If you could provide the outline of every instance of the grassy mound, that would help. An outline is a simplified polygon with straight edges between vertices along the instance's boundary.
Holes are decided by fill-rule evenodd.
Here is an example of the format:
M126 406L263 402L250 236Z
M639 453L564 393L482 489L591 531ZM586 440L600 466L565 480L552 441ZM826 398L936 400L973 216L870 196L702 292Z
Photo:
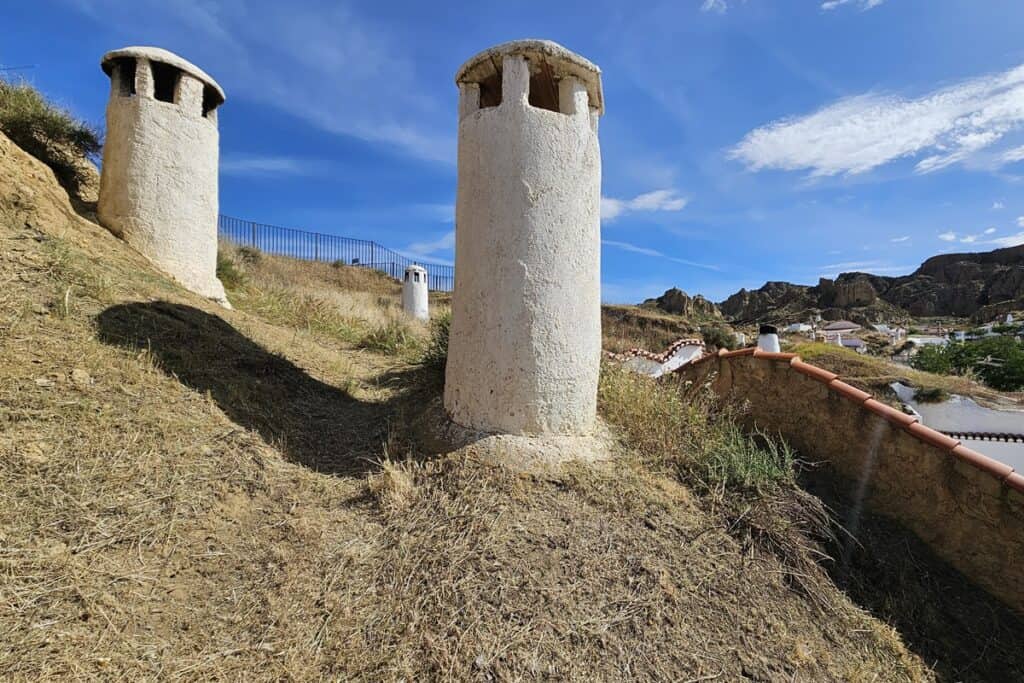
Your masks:
M22 182L0 190L0 416L0 601L0 669L10 678L169 678L403 680L421 679L918 680L935 676L930 666L969 671L954 647L926 663L906 648L898 632L851 602L817 563L831 539L824 507L795 486L793 453L769 439L750 439L733 428L728 409L708 403L702 388L645 379L606 368L601 383L601 413L622 438L619 457L601 467L574 465L528 476L459 456L428 458L416 447L415 418L437 402L444 319L417 334L433 350L424 365L419 352L381 353L360 336L397 318L393 283L347 281L375 275L251 254L227 253L236 275L229 292L237 310L229 312L179 289L108 233L76 215L37 163L0 136L0 172Z

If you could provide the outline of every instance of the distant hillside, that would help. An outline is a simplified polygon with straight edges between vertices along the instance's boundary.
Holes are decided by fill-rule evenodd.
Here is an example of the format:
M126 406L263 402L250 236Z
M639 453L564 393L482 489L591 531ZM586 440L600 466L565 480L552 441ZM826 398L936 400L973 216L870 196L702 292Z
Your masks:
M784 282L768 282L758 290L741 289L719 305L723 315L735 321L782 321L819 313L826 319L850 318L864 322L908 318L912 316L954 316L987 319L1024 307L1024 245L981 253L945 254L929 258L912 275L889 277L860 272L844 273L835 279L821 278L816 286L800 285Z

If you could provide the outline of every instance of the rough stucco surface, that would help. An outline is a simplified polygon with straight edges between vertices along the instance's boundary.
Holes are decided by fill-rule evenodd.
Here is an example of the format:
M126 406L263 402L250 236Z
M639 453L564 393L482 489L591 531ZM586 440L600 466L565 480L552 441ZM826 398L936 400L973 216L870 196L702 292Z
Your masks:
M1001 484L995 477L937 447L923 441L813 379L791 369L788 363L747 357L718 358L681 370L686 379L710 382L718 395L741 401L747 406L750 424L781 435L808 460L827 462L850 487L848 496L855 501L861 493L868 508L894 518L928 544L939 555L973 581L1017 610L1024 613L1024 494Z
M560 110L569 114L534 108L528 104L529 65L522 56L506 56L503 61L503 99L499 107L478 108L478 90L474 84L461 84L456 221L456 260L459 266L453 297L449 355L446 373L445 406L454 422L481 431L531 435L588 433L594 425L601 346L600 321L600 158L597 134L585 87L569 76L559 83Z
M427 272L423 267L411 266L406 269L402 293L402 304L404 312L414 318L421 320L429 320L429 313ZM418 273L418 281L415 277Z
M216 277L219 137L215 114L208 118L202 116L203 82L182 71L175 104L153 99L152 73L147 59L139 59L136 71L136 95L120 96L115 69L106 115L107 129L102 168L98 215L101 223L136 249L189 290L225 304L227 300L222 284Z

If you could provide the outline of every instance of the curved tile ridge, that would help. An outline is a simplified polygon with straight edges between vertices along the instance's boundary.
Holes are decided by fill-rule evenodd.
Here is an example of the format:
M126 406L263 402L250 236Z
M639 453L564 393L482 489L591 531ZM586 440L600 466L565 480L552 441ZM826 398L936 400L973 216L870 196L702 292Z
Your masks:
M768 361L787 361L790 368L814 380L825 384L829 390L875 414L919 440L947 452L952 456L989 474L1008 487L1024 494L1024 474L1015 471L1013 467L972 450L965 446L957 439L920 423L917 417L908 415L873 398L870 394L840 380L838 375L802 360L798 354L765 352L755 346L732 351L721 349L715 354L707 354L679 368L674 372L681 372L688 368L713 359L720 360L746 356Z
M704 349L705 345L704 340L693 338L680 338L670 344L663 353L656 353L636 347L631 348L623 352L619 353L604 351L605 357L616 361L624 361L634 357L642 357L656 362L663 363L669 360L681 349L688 346L698 346Z

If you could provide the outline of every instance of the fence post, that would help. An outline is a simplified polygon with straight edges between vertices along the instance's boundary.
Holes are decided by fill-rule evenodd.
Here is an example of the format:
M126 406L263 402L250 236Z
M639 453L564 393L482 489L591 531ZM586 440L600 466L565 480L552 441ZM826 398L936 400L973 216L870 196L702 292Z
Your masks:
M320 261L319 255L320 251L319 244L320 240L319 239L319 233L314 233L314 261Z
M257 227L255 222L251 223L252 238L251 240L253 248L258 248L257 239Z

